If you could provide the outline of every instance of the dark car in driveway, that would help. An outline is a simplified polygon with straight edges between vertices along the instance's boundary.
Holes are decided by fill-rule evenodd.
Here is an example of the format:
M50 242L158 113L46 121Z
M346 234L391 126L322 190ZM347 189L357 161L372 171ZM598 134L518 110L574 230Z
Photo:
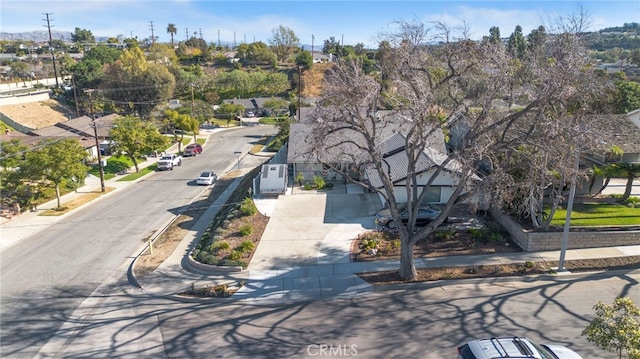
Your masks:
M429 206L423 206L419 208L416 223L419 227L428 224L440 215L441 211ZM391 214L390 208L383 208L376 213L376 218L375 220L377 224L390 229L397 229L397 224ZM402 222L406 224L409 219L409 212L407 208L399 208L399 215Z

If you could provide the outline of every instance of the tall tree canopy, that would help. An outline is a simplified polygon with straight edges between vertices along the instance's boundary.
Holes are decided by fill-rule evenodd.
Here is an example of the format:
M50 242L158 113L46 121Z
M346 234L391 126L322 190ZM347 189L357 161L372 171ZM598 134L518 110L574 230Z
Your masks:
M177 32L177 28L175 24L171 23L169 23L166 30L170 35L171 39L171 47L174 48L174 36Z
M164 103L172 96L175 85L175 78L164 65L149 63L140 48L136 47L130 49L126 49L120 59L114 63L106 66L105 77L101 86L104 96L115 102L126 111L142 116L146 116L160 103Z
M38 149L27 152L25 161L21 170L28 173L31 180L36 182L43 181L50 184L55 190L57 201L57 207L60 208L60 186L66 181L83 181L87 173L87 166L83 163L88 155L77 139L73 138L58 140L46 140L40 143Z
M508 49L512 55L519 59L523 58L527 48L527 43L526 39L523 34L521 25L517 25L514 31L510 36L508 42Z
M272 36L269 40L269 43L279 62L286 62L296 49L299 43L299 39L293 30L287 27L280 25L280 26L272 30Z
M602 89L588 64L588 57L576 34L564 33L547 40L547 56L518 57L518 51L510 52L491 42L475 42L464 38L464 33L454 40L454 33L444 24L437 24L433 30L420 23L401 23L397 32L389 34L378 72L370 75L364 72L359 61L342 61L326 74L324 90L308 120L312 129L306 140L310 143L308 155L352 181L377 192L384 200L398 224L399 195L407 199L406 205L410 213L409 222L398 229L401 242L401 262L399 274L403 279L413 279L416 275L413 253L414 244L429 237L457 205L481 193L492 199L495 206L500 207L516 196L546 189L548 182L536 177L521 175L513 158L519 155L530 160L527 164L532 171L563 179L562 188L577 175L575 163L580 152L599 137L591 131L590 104ZM426 227L416 227L416 217L420 206L435 187L434 180L445 175L455 177L455 185L442 207L441 214ZM387 154L380 144L394 133L402 135L403 178L391 177ZM444 145L444 133L447 133L449 152L438 152ZM345 169L335 162L354 163ZM394 187L401 178L405 189ZM428 168L430 176L422 177ZM438 41L439 46L427 46Z
M490 28L490 34L489 39L491 43L496 44L501 44L501 37L499 27L495 26L494 26Z
M110 133L114 143L113 149L115 153L124 154L132 160L137 172L139 171L138 164L138 159L156 151L163 151L168 147L169 143L168 138L159 133L157 129L151 122L145 121L138 117L132 116L124 116L119 118L115 121Z
M619 81L616 85L616 92L614 105L614 109L616 113L627 113L640 108L640 83L632 81Z
M94 45L96 41L94 36L90 30L78 28L76 27L74 32L71 36L71 40L76 46L80 51L84 51L85 46L89 46Z

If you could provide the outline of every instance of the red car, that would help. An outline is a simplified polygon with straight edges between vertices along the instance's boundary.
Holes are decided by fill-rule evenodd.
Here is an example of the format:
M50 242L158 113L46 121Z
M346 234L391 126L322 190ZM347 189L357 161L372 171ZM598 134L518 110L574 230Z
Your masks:
M202 147L200 144L194 143L187 146L186 145L183 155L185 157L194 156L198 154L202 153Z

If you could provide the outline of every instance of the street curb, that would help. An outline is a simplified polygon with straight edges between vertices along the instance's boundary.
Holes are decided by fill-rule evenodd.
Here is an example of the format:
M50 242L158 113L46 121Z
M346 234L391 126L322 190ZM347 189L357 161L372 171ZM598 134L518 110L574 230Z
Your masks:
M232 273L239 273L245 271L244 267L238 266L218 266L210 265L198 262L193 259L191 255L192 251L190 251L186 258L185 262L189 268L184 269L192 269L201 271L209 274Z
M607 270L584 272L557 274L546 274L514 276L491 277L443 280L420 282L402 283L378 286L372 285L373 292L384 292L397 290L414 289L428 289L438 287L443 288L449 286L468 284L487 284L511 282L532 282L544 280L574 280L577 278L583 278L590 277L595 278L610 277L631 274L640 274L640 269L619 269L615 270Z

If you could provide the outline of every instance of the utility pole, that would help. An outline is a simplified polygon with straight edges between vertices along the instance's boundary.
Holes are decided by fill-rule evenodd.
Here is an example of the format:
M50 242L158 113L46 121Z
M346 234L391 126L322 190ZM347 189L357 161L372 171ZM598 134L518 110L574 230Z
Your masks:
M195 83L190 83L192 97L191 106L191 116L193 119L194 113L194 91Z
M186 41L190 40L189 39L189 33L188 28L185 28Z
M53 65L55 81L56 83L56 88L60 88L59 87L56 64L55 60L55 56L52 42L52 38L50 21L49 17L50 13L43 13L46 17L46 19L42 19L47 22L46 28L47 27L48 28L49 42L49 48L51 53Z
M312 33L312 45L311 49L312 61L313 63L314 56L313 58L314 54L314 36Z
M74 99L76 110L77 115L78 119L80 117L78 99L77 94L77 90L74 78L74 74L72 74L71 77L74 94Z
M203 39L202 31L200 27L199 29L199 35L200 39Z
M149 21L150 25L151 35L151 42L153 46L155 44L155 40L154 31L153 21Z
M298 66L299 83L298 86L298 110L297 121L300 122L301 120L301 91L302 83L301 78L302 66Z
M95 145L97 150L97 155L99 166L100 171L101 193L106 191L104 179L104 170L102 162L101 153L99 143L97 130L97 126L95 120L95 116L93 108L91 94L93 90L91 89L84 90L88 95L89 102L92 122L92 126L94 130Z
M220 35L220 31L218 28L218 47L221 47Z

